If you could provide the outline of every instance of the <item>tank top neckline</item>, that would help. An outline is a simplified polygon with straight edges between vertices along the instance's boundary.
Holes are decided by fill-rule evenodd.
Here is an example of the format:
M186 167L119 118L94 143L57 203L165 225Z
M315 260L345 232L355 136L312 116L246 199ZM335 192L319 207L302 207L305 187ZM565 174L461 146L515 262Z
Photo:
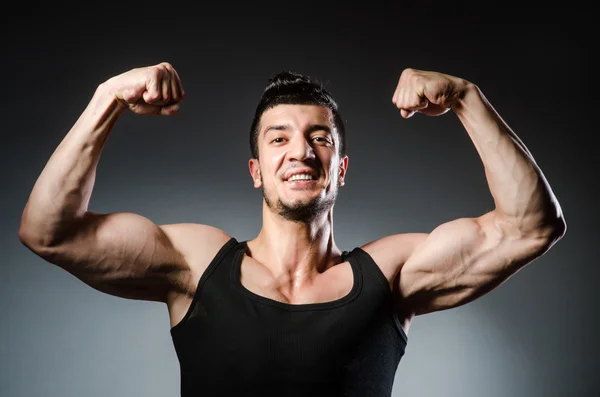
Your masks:
M247 241L241 241L239 244L240 249L235 253L233 266L231 268L231 283L236 290L245 296L259 303L285 310L292 311L327 310L336 308L347 304L357 298L362 288L362 273L354 257L348 255L348 251L344 251L342 256L349 262L353 275L353 285L349 293L342 297L332 301L303 304L291 304L275 300L255 293L246 288L241 282L241 265L244 255L247 251Z

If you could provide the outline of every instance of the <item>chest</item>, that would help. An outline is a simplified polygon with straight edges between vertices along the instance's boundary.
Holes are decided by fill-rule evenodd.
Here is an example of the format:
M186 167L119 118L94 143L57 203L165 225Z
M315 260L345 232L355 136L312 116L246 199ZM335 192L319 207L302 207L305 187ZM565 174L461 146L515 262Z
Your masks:
M269 275L250 261L237 255L231 255L217 265L210 268L196 293L187 317L171 332L182 371L182 380L190 389L212 387L221 391L223 395L265 395L264 387L278 381L289 390L299 391L299 395L314 395L314 390L322 390L326 396L349 395L347 391L361 389L365 386L354 382L365 381L368 386L387 389L362 391L356 395L388 395L397 365L404 351L405 341L401 336L392 315L385 278L369 265L356 261L343 262L322 273L303 289L296 289L296 295L286 294L280 283L265 282ZM237 382L232 382L223 374L235 374ZM224 387L239 387L225 393Z
M350 262L343 262L332 267L323 272L304 277L291 274L276 277L262 264L247 256L243 256L233 282L247 293L274 301L292 305L302 305L334 302L350 294L356 282L355 272Z
M225 395L271 395L265 391L265 386L280 390L272 395L280 395L283 389L286 395L302 396L313 395L317 392L327 396L348 395L347 391L362 386L354 382L368 380L367 385L390 386L399 360L405 348L388 313L377 299L358 297L341 305L324 303L286 306L225 293L220 296L207 284L206 295L202 294L195 304L193 314L183 328L172 335L182 371L183 383L196 384L199 389L211 388ZM370 391L356 395L388 395ZM230 378L235 373L235 382Z

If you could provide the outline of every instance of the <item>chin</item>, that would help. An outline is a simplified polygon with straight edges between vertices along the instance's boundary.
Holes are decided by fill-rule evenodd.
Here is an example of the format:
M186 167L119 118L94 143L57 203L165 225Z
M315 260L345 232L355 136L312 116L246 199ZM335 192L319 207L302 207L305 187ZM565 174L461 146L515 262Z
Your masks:
M310 192L301 192L300 197L298 197L300 195L291 195L296 197L292 197L288 194L284 196L280 196L278 199L278 202L284 205L292 207L295 206L301 206L310 204L314 202L315 204L320 201L324 201L325 199L322 194L317 194Z
M299 222L309 222L330 211L335 202L335 196L324 197L318 196L310 199L309 198L302 200L297 199L290 202L285 202L280 199L278 200L276 210L279 215L288 220Z

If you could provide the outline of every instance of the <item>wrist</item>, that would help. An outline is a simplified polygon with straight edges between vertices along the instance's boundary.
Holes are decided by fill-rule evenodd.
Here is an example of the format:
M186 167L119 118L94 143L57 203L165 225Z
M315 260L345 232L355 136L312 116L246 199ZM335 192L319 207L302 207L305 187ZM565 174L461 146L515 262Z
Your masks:
M464 87L461 93L456 100L452 106L452 110L459 116L463 113L469 108L477 105L478 104L482 104L482 97L481 92L477 86L477 85L467 81L464 81Z
M96 89L87 107L77 121L75 126L90 126L95 129L110 126L120 117L127 107L120 101L118 99L111 88L102 83Z
M117 91L112 83L112 77L98 86L94 94L94 100L98 105L103 106L107 106L112 109L116 111L122 112L128 108L127 103L119 96Z

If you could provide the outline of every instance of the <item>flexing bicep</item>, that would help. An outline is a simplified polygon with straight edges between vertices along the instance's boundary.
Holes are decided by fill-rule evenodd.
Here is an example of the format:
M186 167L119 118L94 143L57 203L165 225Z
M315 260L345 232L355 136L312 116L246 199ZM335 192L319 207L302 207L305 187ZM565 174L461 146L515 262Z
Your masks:
M94 288L109 294L126 298L160 301L164 302L169 291L177 286L189 270L184 257L174 245L172 235L175 231L176 225L158 226L150 220L137 214L121 212L108 214L88 212L73 227L74 232L58 245L41 250L37 253L48 261L59 266Z
M545 234L523 235L493 211L477 218L461 218L441 225L423 237L401 268L399 280L399 291L406 304L416 315L452 308L469 302L489 292L501 284L525 265L541 255L548 249L551 241Z

